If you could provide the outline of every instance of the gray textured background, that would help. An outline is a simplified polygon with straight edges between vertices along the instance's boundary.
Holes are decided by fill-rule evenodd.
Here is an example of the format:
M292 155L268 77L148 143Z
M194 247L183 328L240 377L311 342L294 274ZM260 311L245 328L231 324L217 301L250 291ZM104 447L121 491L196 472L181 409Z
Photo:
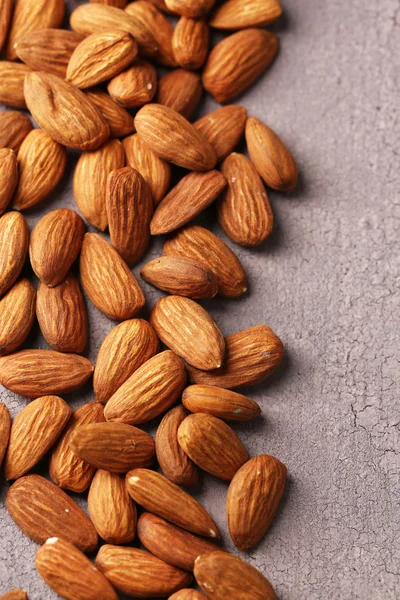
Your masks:
M302 173L299 189L288 197L270 193L277 224L273 237L261 248L252 251L235 247L251 279L249 295L237 301L215 299L206 304L225 334L259 323L267 323L282 337L287 349L287 360L280 372L264 385L248 391L263 406L263 419L237 428L251 454L270 452L288 464L290 478L285 501L267 537L250 553L249 560L270 578L281 600L359 599L394 600L400 597L399 430L400 419L398 393L400 351L396 328L399 311L399 209L398 116L399 32L400 6L398 0L302 0L285 0L286 16L276 28L283 42L280 55L265 77L240 100L254 114L276 129L294 152ZM17 585L27 589L31 600L54 598L34 570L35 545L22 536L0 505L0 592ZM225 483L206 477L200 497L224 531ZM31 226L45 209L74 205L70 181L67 177L50 200L28 217ZM100 342L113 324L91 307L91 359L95 359ZM15 415L27 401L3 390L0 394ZM158 296L149 286L144 286L150 307ZM74 406L91 398L90 392L73 398ZM146 259L159 255L161 243L153 245ZM1 483L3 501L8 484ZM215 106L208 98L207 110Z

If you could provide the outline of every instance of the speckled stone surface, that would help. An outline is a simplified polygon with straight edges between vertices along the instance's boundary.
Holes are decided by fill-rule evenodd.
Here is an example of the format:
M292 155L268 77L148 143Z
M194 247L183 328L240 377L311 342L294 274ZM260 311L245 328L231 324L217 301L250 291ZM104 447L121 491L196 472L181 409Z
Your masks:
M278 373L262 385L245 391L263 406L263 418L235 427L252 455L265 452L275 455L288 464L289 480L284 502L274 523L264 540L245 557L272 581L280 600L366 600L395 600L400 597L399 430L400 417L398 389L400 353L398 340L400 235L399 228L398 96L400 9L398 0L334 0L285 0L285 16L275 28L281 37L281 50L277 60L261 81L238 100L280 133L296 157L302 174L298 191L288 196L270 193L276 220L276 231L264 245L254 251L235 247L251 280L249 294L238 300L213 299L205 304L225 334L263 322L271 326L285 342L287 359ZM30 600L46 600L57 597L43 583L34 569L35 545L21 534L3 508L8 485L2 481L0 515L0 593L17 586L28 590ZM206 476L198 496L216 519L230 548L224 517L225 483ZM74 205L70 175L47 201L27 216L31 227L46 210ZM91 335L89 357L95 360L99 345L113 324L89 304ZM25 400L1 388L1 398L14 414L25 406ZM74 407L93 398L89 389L68 399ZM160 295L144 284L148 309ZM161 240L155 241L145 259L160 255ZM218 234L212 208L201 222L209 223ZM36 331L29 342L46 347ZM205 106L208 110L215 106L209 97ZM70 9L79 3L70 1Z

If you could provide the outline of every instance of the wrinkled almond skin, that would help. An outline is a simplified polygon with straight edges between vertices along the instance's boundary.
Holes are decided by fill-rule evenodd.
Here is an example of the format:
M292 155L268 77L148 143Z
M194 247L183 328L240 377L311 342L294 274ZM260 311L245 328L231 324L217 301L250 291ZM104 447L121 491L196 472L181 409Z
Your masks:
M93 552L98 546L98 537L94 527L82 509L64 492L51 482L38 475L27 475L17 480L9 489L6 498L6 507L11 517L22 532L37 543L42 544L50 537L59 536L71 543L83 552Z
M28 600L28 597L26 592L19 588L20 589L15 589L8 592L1 596L0 595L0 600Z
M159 78L158 86L158 90L156 102L160 104L168 107L183 115L185 118L189 119L200 101L203 91L203 89L200 76L196 73L182 69L176 69Z
M240 551L247 550L257 544L267 531L276 513L286 484L287 468L282 462L272 456L264 454L253 458L240 468L232 480L228 490L226 502L227 521L232 539L235 545Z
M0 148L0 215L3 214L10 202L18 183L18 176L19 178L17 159L15 152L11 149L7 148Z
M2 60L0 63L0 102L8 106L24 109L27 107L24 92L24 84L25 76L32 71L28 66L20 63L16 63L9 61Z
M2 50L7 38L11 21L13 8L13 0L1 0L0 5L0 50Z
M108 93L104 92L100 89L94 88L96 89L87 90L86 94L89 98L96 106L100 112L103 118L110 127L110 138L122 138L134 132L134 119L126 110L111 98Z
M105 409L105 416L108 421L119 421L134 425L144 423L158 416L170 408L178 399L185 385L186 379L186 371L183 363L172 351L164 351L154 356L140 366L110 398Z
M224 4L218 7L212 16L209 24L216 29L229 30L238 30L253 27L262 27L268 25L280 17L282 13L282 9L279 0L227 0Z
M225 420L240 421L246 421L261 415L261 408L257 403L247 397L235 392L214 386L200 385L192 385L185 389L182 396L182 401L185 407L192 413L206 413Z
M65 430L53 450L52 450L49 467L50 476L53 482L60 487L75 492L80 493L86 490L89 486L95 471L95 468L80 459L72 450L70 446L70 441L72 436L76 429L86 424L104 422L104 413L103 406L97 402L90 402L76 409L72 415Z
M172 40L172 46L174 57L179 66L185 69L192 70L200 69L204 64L208 54L209 44L209 29L205 19L194 19L182 16L179 20L175 28Z
M88 496L88 509L90 517L100 537L108 543L117 545L129 543L135 538L137 519L136 508L126 489L125 483L125 479L122 475L104 470L99 469L96 473L91 484Z
M196 486L199 480L199 475L197 467L186 454L179 445L177 437L178 428L183 421L189 414L181 404L173 408L166 413L157 429L155 441L157 460L165 476L174 483L181 486Z
M17 154L21 144L27 135L33 128L32 124L28 116L18 111L5 111L0 113L0 148L6 148L11 149Z
M176 257L162 256L151 261L144 266L140 272L143 279L158 288L171 294L188 297L195 299L200 299L211 298L215 296L218 290L218 284L212 272L202 263L189 259L181 257Z
M133 317L144 305L145 301L143 293L136 279L118 253L107 241L97 234L87 233L84 238L80 259L80 271L82 284L88 296L95 306L109 318L122 321Z
M133 108L142 106L152 100L157 90L157 73L154 66L149 62L137 59L130 68L118 74L108 83L107 90L111 97L122 106L128 108Z
M239 143L245 130L247 112L244 107L237 105L227 105L207 114L193 124L209 141L214 148L217 156L217 162L224 160L235 148Z
M208 513L196 500L173 483L158 473L147 469L136 469L126 474L126 483L129 494L136 502L148 511L190 532L207 537L218 538L219 534L216 524Z
M225 350L225 344L221 331L208 313L198 304L191 299L178 296L168 296L159 300L154 307L150 316L150 322L160 339L170 348L191 365L207 370L219 368L223 361Z
M170 596L168 600L204 600L205 596L196 590L190 588L186 588L179 591Z
M31 283L26 279L22 279L13 286L3 297L0 301L0 355L6 355L16 350L26 339L32 327L35 318L36 292Z
M117 600L117 595L111 585L102 573L95 568L90 560L79 550L69 542L53 536L47 540L37 552L35 560L36 568L40 575L47 585L63 598L70 600L112 600Z
M192 383L205 385L212 385L230 389L260 383L276 370L282 361L284 353L283 344L270 328L264 325L258 325L234 334L225 338L225 359L222 367L213 371L202 371L188 367Z
M31 233L29 251L32 268L41 282L50 287L54 287L63 281L72 265L80 252L85 232L85 224L81 217L74 211L69 209L58 209L48 213L36 224Z
M203 86L219 103L227 103L247 89L254 81L260 77L273 60L278 50L278 38L274 33L259 29L245 29L227 37L217 44L210 53L203 72Z
M11 428L11 419L10 414L6 405L0 402L0 467L1 467L7 448L9 440Z
M27 224L23 216L15 211L4 214L0 219L0 297L2 297L12 286L17 279L25 262L28 250L29 240L29 232Z
M27 135L22 143L17 155L19 178L13 201L13 207L21 211L28 209L36 205L52 192L63 176L67 165L67 156L65 148L55 141L44 131L40 129L34 129Z
M102 4L119 8L124 9L127 3L127 0L90 0L90 2Z
M57 396L47 396L37 399L28 404L16 416L12 424L11 433L4 466L6 480L17 479L28 472L31 468L37 464L55 443L66 425L72 413L71 409L64 400Z
M179 15L195 18L204 16L213 6L216 0L165 0L166 5L170 10Z

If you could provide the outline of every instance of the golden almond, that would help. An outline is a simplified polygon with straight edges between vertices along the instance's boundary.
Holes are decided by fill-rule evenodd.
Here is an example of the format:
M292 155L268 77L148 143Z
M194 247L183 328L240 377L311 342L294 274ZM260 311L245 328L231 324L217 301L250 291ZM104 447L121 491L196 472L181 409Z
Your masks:
M246 421L261 415L261 408L257 403L247 397L235 392L214 386L200 385L191 385L184 390L182 397L182 401L185 407L192 413L206 413L225 420L242 421Z
M9 440L11 428L11 419L10 414L6 405L0 402L0 467L1 467L7 448Z
M218 285L215 276L204 264L188 258L168 256L162 256L151 261L144 266L141 271L141 277L147 282L160 289L174 295L189 297L195 299L211 298L215 296L218 290Z
M153 98L157 90L157 73L154 66L150 63L144 60L136 60L129 69L118 74L109 82L107 88L108 92L112 98L123 106L129 108L139 107L150 102Z
M12 17L13 7L14 3L13 0L3 0L0 4L0 51L2 50L5 43L7 39Z
M0 301L0 355L8 354L19 348L26 339L31 329L35 319L36 291L30 282L26 279L22 279L13 286L3 297Z
M173 15L175 15L174 11L171 11L166 5L164 0L146 0L149 2L158 8L158 9L166 14Z
M0 148L0 215L3 214L10 202L18 183L18 176L19 178L17 159L15 152L11 149L7 148Z
M185 588L180 590L169 597L169 600L204 600L204 596L201 593L194 589L189 588Z
M165 3L168 9L179 15L181 15L193 18L201 17L211 10L216 0L165 0Z
M28 250L29 240L29 232L27 224L23 216L15 211L4 214L0 219L0 298L10 289L17 279L24 265Z
M11 590L0 597L0 600L28 600L28 597L26 592L19 588L17 589Z
M210 21L210 25L216 29L229 30L237 30L252 27L263 27L270 24L281 16L282 10L279 0L228 0L219 6L214 13Z
M87 90L86 94L89 98L96 106L100 112L103 118L110 127L110 138L122 138L130 134L135 131L133 117L121 106L110 97L108 93L96 88L97 89Z
M189 70L196 70L201 68L204 64L208 55L209 43L209 29L205 19L195 19L183 16L179 20L175 28L172 40L172 47L174 57L179 66Z
M17 154L21 144L27 135L33 128L32 124L28 116L18 111L5 111L0 113L0 148L6 148L11 149Z
M189 119L200 101L203 91L203 89L200 76L196 73L191 72L184 69L176 69L159 78L158 87L158 92L156 101L160 104L171 108Z
M124 9L127 3L127 0L90 0L90 2L102 4Z
M193 124L209 141L215 150L217 157L217 162L224 160L236 147L239 143L245 130L247 115L246 109L238 105L230 105L220 108L204 116Z
M31 69L27 66L23 64L10 61L2 60L0 63L0 102L8 106L25 109L27 108L24 90L24 84L25 76L29 73L31 73Z

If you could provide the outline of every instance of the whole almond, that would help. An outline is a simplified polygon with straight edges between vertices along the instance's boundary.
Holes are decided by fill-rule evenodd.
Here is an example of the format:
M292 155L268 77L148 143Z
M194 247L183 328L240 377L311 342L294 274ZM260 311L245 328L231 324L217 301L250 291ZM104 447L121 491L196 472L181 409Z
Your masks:
M0 301L0 355L8 354L16 350L26 339L32 327L35 317L36 291L30 282L26 279L22 279L13 286L3 297Z
M156 101L160 104L171 108L189 119L197 106L203 93L203 89L200 76L196 73L182 69L176 69L159 78L158 87L158 92Z
M126 474L126 483L129 494L136 502L148 511L188 531L207 537L218 538L219 534L216 524L206 510L191 496L182 490L176 485L158 473L147 469L136 469Z
M53 450L52 450L49 467L50 476L54 483L60 487L75 492L80 493L86 490L89 486L95 471L95 468L80 459L71 449L69 443L75 430L84 425L104 421L104 411L102 405L97 402L90 402L76 409L73 413L66 427Z
M127 3L127 0L90 0L90 2L102 4L124 9Z
M0 467L1 467L7 448L9 440L11 428L11 419L9 411L6 405L0 402Z
M185 588L187 589L182 589L179 591L170 596L168 600L203 600L205 599L204 595L199 592L196 590L189 588Z
M73 412L64 400L57 396L46 396L37 399L28 404L23 410L18 413L13 422L4 467L6 480L17 479L26 473L40 461L57 440Z
M141 275L144 280L158 288L172 294L189 297L194 299L211 298L215 296L218 290L218 284L213 274L204 264L188 258L178 257L162 256L147 263L141 270Z
M3 214L10 202L18 183L18 167L16 154L12 149L6 148L0 148L0 215Z
M257 417L261 414L261 408L257 403L247 397L235 392L214 386L200 385L192 385L185 389L182 396L182 401L185 407L192 413L206 413L225 420L244 421Z
M13 201L13 206L19 210L25 210L36 205L52 192L63 176L66 168L67 161L67 157L65 148L55 141L44 131L40 129L33 129L24 139L18 152L18 164L19 178Z
M64 492L51 482L38 475L27 475L20 478L9 488L6 498L6 507L12 519L23 533L37 543L42 544L50 537L59 536L84 552L93 552L98 546L98 537L94 527L82 509Z
M245 130L247 115L246 109L238 105L227 105L207 114L193 124L209 141L214 148L217 156L217 162L224 160L235 148L239 143Z
M86 94L99 110L103 118L110 127L110 138L122 138L130 134L135 130L133 117L121 106L110 97L109 94L99 89L96 88L91 90L87 90Z
M26 592L19 588L17 589L11 590L0 597L0 600L28 600L28 597Z
M171 179L171 165L157 156L150 148L139 135L135 134L124 139L123 144L126 156L127 164L140 173L150 188L155 206L163 199L168 190Z
M2 50L7 38L11 21L13 8L13 0L1 0L0 5L0 50Z
M157 235L169 233L177 229L186 224L216 200L226 187L227 182L224 176L217 170L203 172L192 172L183 177L179 182L164 198L159 204L156 209L150 224L150 230L152 235Z
M11 149L16 153L17 153L22 142L33 127L31 122L28 116L18 111L5 111L0 113L0 148L6 148Z
M105 416L108 421L119 421L131 424L142 424L158 416L173 406L179 397L185 385L186 379L186 371L183 363L172 351L164 351L152 357L139 367L111 397L105 408Z
M139 107L151 101L156 93L157 87L157 73L154 66L150 63L144 60L136 60L131 67L115 76L108 84L107 88L108 92L113 99L124 107L131 108Z
M28 66L10 61L2 60L0 63L0 102L8 106L25 109L27 108L24 92L24 84L25 76L32 71Z
M246 600L278 600L271 585L267 579L256 569L248 563L233 555L220 551L216 551L210 554L199 556L195 563L194 574L197 582L210 600L219 600L227 598L246 598Z
M278 38L274 33L259 29L245 29L229 36L221 41L214 47L209 56L203 72L203 84L206 90L220 103L227 103L247 89L266 69L270 65L278 50Z
M173 15L175 14L173 10L172 12L167 6L166 7L165 0L148 0L149 2L158 8L158 9L166 14Z
M23 216L15 211L4 214L0 219L0 297L2 297L12 286L17 279L25 262L28 250L29 240L29 233L27 224Z
M55 287L51 288L41 282L39 284L37 295L36 312L41 331L48 344L55 350L62 352L72 352L78 354L83 353L88 340L88 320L85 300L79 283L76 277L70 272L62 282Z
M74 354L63 354L51 350L34 349L30 350L23 350L7 356L0 358L0 383L8 389L16 393L29 398L36 398L46 395L53 395L63 394L75 391L84 385L93 372L93 365L87 358Z
M51 536L37 552L35 560L36 568L40 575L47 585L63 598L71 600L117 600L117 595L104 575L94 567L92 562L78 549L68 541Z
M199 171L207 171L213 168L216 162L215 152L206 138L190 123L181 115L172 109L158 104L151 104L141 108L135 118L135 125L137 132L156 154L163 159L190 170Z
M189 414L181 404L173 408L166 413L158 427L155 440L157 460L164 474L169 480L178 485L185 486L190 486L197 485L199 478L198 470L196 466L181 448L178 442L177 435L178 429L181 423Z
M276 513L285 487L287 470L284 464L272 456L264 454L253 458L240 468L232 480L228 490L226 504L227 518L229 529L233 542L240 551L247 550L257 544L264 535Z
M79 209L87 221L95 227L103 231L107 228L108 222L106 206L106 184L108 175L115 169L124 168L125 160L123 145L117 140L110 140L98 149L94 151L82 153L76 165L73 178L73 189L76 202Z
M225 30L237 30L252 27L262 27L268 25L280 17L282 13L282 9L279 0L227 0L224 4L218 7L212 16L210 21L210 25L215 28Z
M92 150L102 145L109 136L109 128L95 104L80 90L56 76L45 72L35 72L26 74L24 86L24 92L26 103L35 120L54 140L67 147L83 150ZM75 116L71 120L71 114Z
M74 51L70 59L68 66L66 80L79 88L88 88L110 79L126 68L136 57L138 53L138 47L137 43L130 34L123 31L111 31L94 33L83 40Z
M143 293L136 279L118 253L107 241L97 234L87 233L84 238L80 258L80 271L82 284L88 296L95 306L108 317L115 320L125 320L134 316L144 305L145 301Z
M90 517L100 537L110 544L126 544L130 542L135 538L137 518L136 508L126 489L125 482L125 478L119 474L99 469L96 473L91 484L88 497L88 509Z
M189 226L177 232L175 236L165 242L163 250L167 256L180 256L195 260L202 263L209 268L214 275L218 285L218 294L227 297L237 297L247 291L247 282L245 273L239 260L230 248L218 237L211 232L200 226Z
M233 334L225 339L225 359L222 367L213 371L202 371L189 367L190 376L193 383L205 385L212 385L230 389L251 385L261 382L276 370L282 361L284 353L283 344L270 328L264 325L259 325Z
M213 6L216 0L165 0L166 6L172 11L177 14L189 17L195 18L204 16Z
M192 579L191 575L180 570L168 564L149 553L141 549L108 545L103 545L97 555L96 560L96 566L107 578L118 591L136 598L161 597L166 597L177 590L189 585Z
M111 243L130 267L139 261L147 249L150 239L150 223L153 213L153 203L150 188L140 173L130 167L126 167L111 172L107 178L106 191L106 205Z
M81 217L74 211L70 209L58 209L48 213L40 219L33 229L31 234L29 251L32 268L39 279L47 286L54 287L63 281L72 265L80 252L85 232L85 224Z
M178 296L168 296L159 300L154 307L150 316L150 322L160 339L170 348L190 364L205 370L219 368L223 361L225 350L224 339L220 330L205 309L191 299Z
M249 160L242 154L232 153L224 161L221 167L222 174L226 177L228 184L221 196L218 203L218 220L227 235L236 243L246 246L255 246L261 244L272 232L274 223L272 210L263 183L256 170Z
M208 54L209 42L209 29L205 19L194 19L182 16L179 20L175 28L172 40L172 47L174 57L179 66L189 70L196 70L201 68L204 64Z

